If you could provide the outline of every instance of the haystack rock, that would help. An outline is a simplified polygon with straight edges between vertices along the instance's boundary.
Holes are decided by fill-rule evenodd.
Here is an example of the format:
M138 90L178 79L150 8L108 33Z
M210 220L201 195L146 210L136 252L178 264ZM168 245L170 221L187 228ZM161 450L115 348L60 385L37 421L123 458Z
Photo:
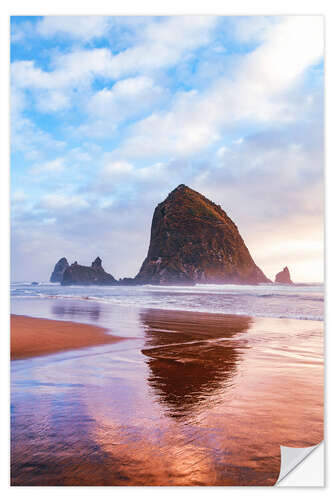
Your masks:
M290 277L290 273L288 267L284 267L284 269L276 275L275 280L276 283L289 284L293 284L293 283Z
M64 271L63 276L61 283L63 285L113 285L117 284L117 280L110 274L105 271L102 266L102 260L98 257L92 262L91 267L79 265L76 261L72 264Z
M179 284L212 283L253 284L270 282L253 260L236 226L220 206L209 200L199 193L181 183L162 203L156 207L152 221L150 245L147 255L135 280L139 284Z
M65 257L62 257L56 264L50 278L50 282L57 283L61 283L63 276L64 271L69 267L69 263Z

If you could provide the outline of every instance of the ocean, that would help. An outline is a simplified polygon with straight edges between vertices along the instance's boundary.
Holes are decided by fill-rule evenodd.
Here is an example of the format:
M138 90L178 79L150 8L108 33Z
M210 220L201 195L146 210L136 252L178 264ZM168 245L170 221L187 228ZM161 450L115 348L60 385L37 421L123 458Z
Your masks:
M36 286L26 282L12 282L11 287L11 294L13 307L12 312L16 310L19 299L31 299L31 308L35 309L33 300L39 299L39 305L42 299L56 299L66 304L69 299L91 301L91 303L129 306L133 308L142 308L199 312L243 315L257 317L269 317L324 321L324 284L304 283L293 285L264 284L255 286L247 285L206 285L184 286L155 286L151 285L137 286L65 286L49 283L40 283Z

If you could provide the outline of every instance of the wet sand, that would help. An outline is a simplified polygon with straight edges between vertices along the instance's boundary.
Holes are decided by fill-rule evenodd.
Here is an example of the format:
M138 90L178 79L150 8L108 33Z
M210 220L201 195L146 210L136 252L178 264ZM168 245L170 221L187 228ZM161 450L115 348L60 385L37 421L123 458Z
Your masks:
M124 336L127 330L134 337L119 343L37 358L19 360L12 364L12 452L11 485L263 485L275 485L280 469L280 446L303 447L315 445L323 439L323 322L142 309L130 312L124 307L95 306L99 308L98 321L109 324L112 332ZM74 301L63 312L77 318L85 305ZM61 318L58 307L56 314Z
M121 340L121 338L114 337L106 333L106 329L90 325L62 321L58 321L15 315L11 315L11 359L14 360L38 356L96 345L115 343Z

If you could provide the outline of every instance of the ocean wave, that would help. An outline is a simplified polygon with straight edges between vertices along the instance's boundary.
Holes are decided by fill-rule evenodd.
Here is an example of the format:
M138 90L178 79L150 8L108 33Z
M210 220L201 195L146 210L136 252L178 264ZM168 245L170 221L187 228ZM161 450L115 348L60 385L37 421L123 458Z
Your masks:
M237 307L237 302L230 306L222 304L204 303L204 304L197 302L193 305L184 302L176 304L171 301L164 298L164 300L156 300L155 296L148 297L144 294L139 298L136 296L123 296L119 295L110 297L91 295L57 294L58 295L38 293L33 294L35 295L24 294L20 296L15 296L15 298L34 299L71 300L88 301L97 302L103 304L128 307L142 309L153 309L198 312L209 314L225 314L255 317L264 317L286 319L292 319L316 321L324 321L324 315L319 313L319 311L306 311L302 310L296 311L286 311L282 310L268 311L270 304L268 303L266 308L255 307L255 305L248 304L243 308Z

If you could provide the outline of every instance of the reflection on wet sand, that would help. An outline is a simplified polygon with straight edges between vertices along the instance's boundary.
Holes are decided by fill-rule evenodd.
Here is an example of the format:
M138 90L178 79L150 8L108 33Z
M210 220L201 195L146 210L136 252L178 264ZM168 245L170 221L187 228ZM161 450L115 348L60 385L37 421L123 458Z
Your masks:
M73 302L66 304L53 304L51 309L54 316L62 319L65 318L69 319L74 320L78 318L91 320L92 322L98 320L100 316L100 307L98 303L90 303L83 305Z
M236 371L239 363L241 354L240 347L245 348L245 343L241 341L235 344L233 337L243 332L247 331L252 322L250 317L239 317L230 315L208 314L171 311L148 310L141 313L140 317L145 329L145 347L141 352L148 357L147 363L151 372L147 381L155 391L166 409L168 414L174 417L185 417L195 410L196 406L204 403L208 397L218 391L221 398L225 387L232 383L232 378Z
M173 311L146 310L135 313L114 307L107 320L113 333L135 332L135 337L112 345L96 347L80 356L79 352L12 362L12 458L11 480L13 485L274 485L279 474L281 445L299 447L314 445L323 439L323 326L321 322L253 318Z

